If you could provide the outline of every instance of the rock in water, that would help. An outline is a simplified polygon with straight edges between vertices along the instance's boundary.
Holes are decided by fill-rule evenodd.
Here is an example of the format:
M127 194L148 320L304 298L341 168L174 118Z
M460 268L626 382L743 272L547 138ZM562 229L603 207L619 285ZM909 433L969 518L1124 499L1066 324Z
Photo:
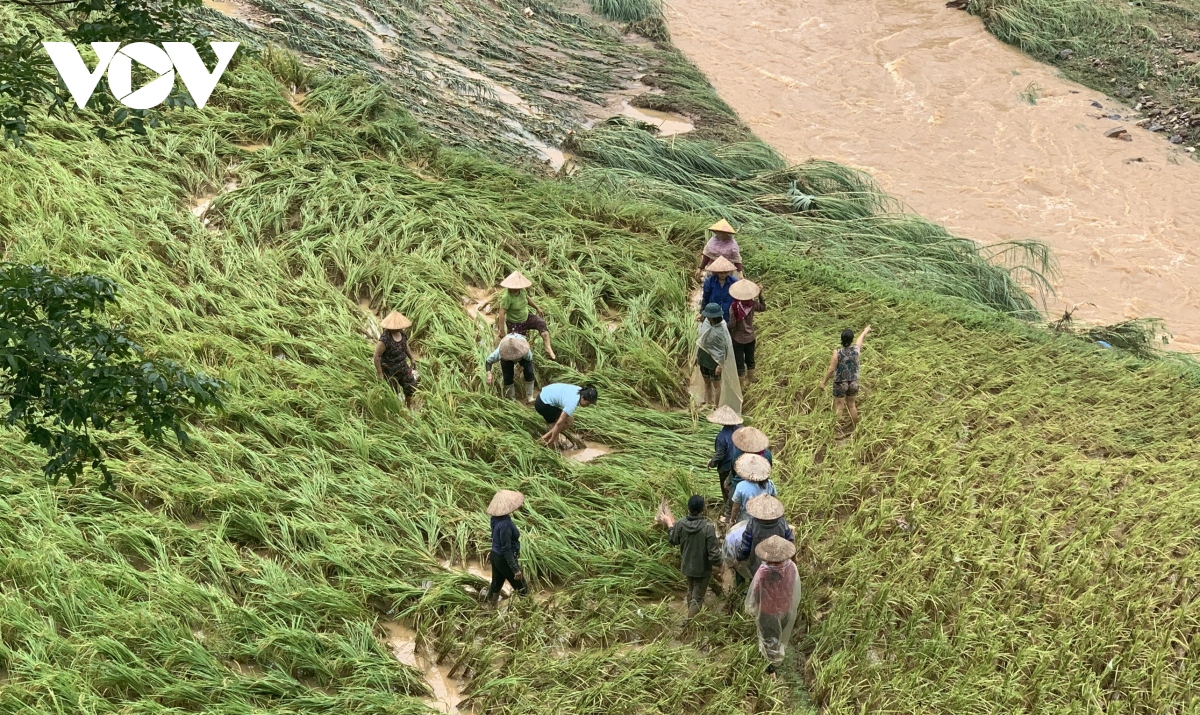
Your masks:
M1169 139L1170 143L1175 144L1180 144L1184 141L1182 135L1176 134Z
M1116 127L1105 132L1105 137L1116 139L1124 139L1129 140L1131 138L1127 130L1122 127Z

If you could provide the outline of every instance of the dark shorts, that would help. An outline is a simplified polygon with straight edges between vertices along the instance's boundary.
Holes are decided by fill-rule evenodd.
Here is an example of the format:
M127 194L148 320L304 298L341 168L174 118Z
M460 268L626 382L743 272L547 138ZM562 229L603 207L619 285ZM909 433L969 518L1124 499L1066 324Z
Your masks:
M532 331L543 333L548 333L548 328L546 322L542 317L531 311L526 318L527 319L519 323L514 322L510 320L506 320L506 325L508 333L518 333L525 336Z
M388 382L395 390L403 392L407 397L411 397L414 393L417 385L417 379L410 369L405 369L400 371L389 373L385 372L385 378Z
M552 425L559 419L563 412L561 408L547 404L539 397L535 400L534 407L538 414L542 416L545 421L548 425Z
M733 342L733 349L739 376L744 376L747 370L756 370L756 359L755 355L756 341L751 341L747 343Z
M859 384L857 380L850 382L833 382L833 397L840 398L855 397L859 391Z
M718 378L716 372L717 364L713 358L704 349L697 349L697 360L702 376L710 380L714 380Z

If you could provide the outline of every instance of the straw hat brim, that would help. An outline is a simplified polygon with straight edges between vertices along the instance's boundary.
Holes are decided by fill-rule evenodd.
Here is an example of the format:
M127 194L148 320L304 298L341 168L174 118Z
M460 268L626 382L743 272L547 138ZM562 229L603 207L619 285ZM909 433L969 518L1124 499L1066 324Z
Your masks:
M387 330L403 330L411 327L412 323L406 316L397 311L392 311L380 324L381 328Z
M756 284L746 279L742 279L734 283L729 290L730 296L737 300L751 300L757 297L761 293L761 288Z
M727 405L722 405L706 417L708 422L725 426L739 425L743 423L743 418Z
M744 480L754 482L763 482L769 479L771 471L771 465L767 459L757 454L744 454L736 460L734 467L736 474Z
M727 233L732 234L736 234L737 232L726 220L722 219L710 226L708 230L715 232Z
M744 452L751 453L759 453L769 448L769 440L765 434L759 430L753 427L742 427L734 432L732 436L732 440L735 446Z
M516 290L528 288L532 286L532 282L519 271L514 271L499 284L503 288Z
M491 516L502 516L510 514L518 509L524 503L524 495L520 492L508 490L499 490L494 496L487 508L487 514Z
M499 343L499 352L502 359L510 361L518 360L526 356L529 351L529 344L523 337L515 336L507 336Z
M733 272L737 270L735 265L722 255L710 263L705 269L711 272Z
M760 560L768 562L782 562L792 558L796 552L795 544L777 535L773 535L755 547L755 554Z
M775 497L765 494L749 499L746 505L746 512L752 517L762 520L771 520L781 518L784 514L784 508L780 500Z

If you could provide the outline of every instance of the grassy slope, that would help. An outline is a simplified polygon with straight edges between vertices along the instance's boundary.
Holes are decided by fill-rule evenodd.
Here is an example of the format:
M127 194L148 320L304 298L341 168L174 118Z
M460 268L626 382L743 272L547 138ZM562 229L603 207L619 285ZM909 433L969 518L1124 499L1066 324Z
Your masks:
M1141 108L1146 127L1159 123L1166 138L1177 137L1184 147L1200 147L1200 3L1195 0L1153 0L1133 2L1114 0L971 0L970 11L981 16L988 28L1001 39L1017 46L1041 60L1058 66L1067 77Z
M688 269L706 217L608 195L581 177L581 187L538 180L431 143L381 90L350 79L318 81L297 113L284 88L310 80L280 55L231 69L208 111L186 113L148 145L92 143L74 126L51 123L35 157L6 153L0 171L5 257L112 274L127 287L123 316L152 348L220 375L233 385L228 414L197 424L198 449L182 459L129 442L117 494L44 487L36 473L39 455L11 440L0 442L7 499L0 509L0 664L7 674L0 710L99 712L418 712L425 685L381 646L378 618L403 619L467 671L478 712L731 712L756 699L759 712L790 710L783 690L761 678L748 621L709 614L683 633L669 594L679 582L670 550L646 527L658 496L717 491L702 464L711 432L686 414L653 410L650 401L677 401L691 328L684 311ZM1053 709L1166 711L1192 692L1195 491L1187 481L1195 460L1191 391L1169 368L1126 363L951 299L896 290L896 283L940 290L954 281L910 272L933 254L940 272L957 259L985 284L990 279L933 230L868 215L878 199L853 190L822 199L829 216L790 218L752 209L740 189L729 198L759 228L747 235L752 271L766 276L774 311L764 316L764 381L750 393L754 419L781 441L780 475L790 516L804 537L807 686L830 711L1044 711ZM479 367L489 337L460 307L468 285L487 286L518 264L544 286L562 365L542 364L545 379L595 378L605 399L580 417L586 434L622 449L592 466L573 467L534 445L537 418L482 389ZM526 490L526 566L551 600L484 612L461 587L473 580L438 563L486 552L485 500L500 485ZM836 331L871 320L879 331L866 360L866 423L855 441L836 443L814 386ZM372 376L357 300L413 316L425 383L420 413L407 414ZM641 176L632 190L675 206L731 189L727 179L684 194ZM240 187L215 201L207 231L189 213L191 199L234 180ZM592 178L614 168L615 140L593 154ZM794 249L842 268L838 277L801 259ZM890 246L909 258L872 272ZM252 154L235 146L267 135L272 145Z

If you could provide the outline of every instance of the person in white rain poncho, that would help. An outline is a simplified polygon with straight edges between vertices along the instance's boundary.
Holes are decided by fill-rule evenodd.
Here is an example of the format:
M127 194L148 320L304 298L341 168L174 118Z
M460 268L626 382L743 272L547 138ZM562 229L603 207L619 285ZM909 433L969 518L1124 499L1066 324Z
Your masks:
M742 408L742 397L731 336L724 320L722 308L717 303L710 303L703 309L698 327L696 358L697 366L693 376L692 389L693 397L701 403L717 406L727 406L740 415Z
M745 602L746 612L755 618L758 631L760 652L768 662L767 672L774 677L777 669L784 659L786 647L796 620L801 593L801 586L797 568L792 559L796 551L794 544L779 536L771 536L756 547L755 553L762 562L751 583Z

